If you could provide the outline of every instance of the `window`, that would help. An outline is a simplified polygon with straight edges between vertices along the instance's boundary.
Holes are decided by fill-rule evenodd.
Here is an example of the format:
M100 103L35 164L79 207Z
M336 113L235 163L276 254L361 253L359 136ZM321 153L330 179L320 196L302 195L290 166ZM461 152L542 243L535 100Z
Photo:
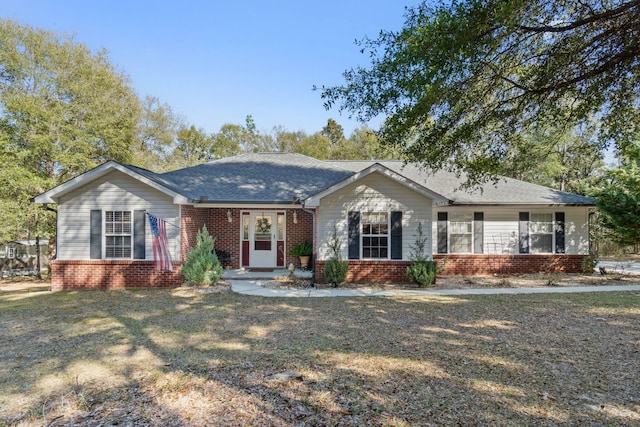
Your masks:
M552 253L553 251L554 218L552 213L531 213L529 223L530 245L530 253Z
M362 254L363 258L377 258L388 259L389 253L389 232L388 213L384 212L375 212L373 213L362 213L362 217L361 221L362 227Z
M11 247L7 247L6 250L6 258L11 259L17 258L16 257L15 252L15 248Z
M130 211L105 211L105 252L106 258L131 258L132 254L132 224Z
M450 213L449 218L449 253L471 253L472 251L473 222L471 213Z

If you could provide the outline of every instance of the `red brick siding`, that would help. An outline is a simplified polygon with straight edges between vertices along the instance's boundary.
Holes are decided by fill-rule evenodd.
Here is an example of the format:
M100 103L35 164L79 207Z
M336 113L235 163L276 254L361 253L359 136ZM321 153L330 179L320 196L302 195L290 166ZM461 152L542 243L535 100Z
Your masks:
M545 271L572 273L580 272L582 260L588 255L448 255L433 255L434 259L442 269L438 274L451 275L459 275L520 274ZM369 282L407 283L406 270L411 261L392 261L350 260L347 281L356 283ZM317 283L326 283L324 275L324 266L327 261L317 261L315 271L315 275Z
M313 216L309 213L300 209L296 209L297 215L297 224L293 224L293 209L288 209L286 212L286 242L285 246L286 260L286 267L292 262L296 268L300 268L300 262L299 257L290 255L293 246L307 241L312 242L313 236Z
M173 262L174 272L160 272L154 270L153 261L113 260L53 260L50 265L52 290L91 289L118 289L143 287L148 288L157 288L176 287L181 285L183 281L180 271L180 263Z

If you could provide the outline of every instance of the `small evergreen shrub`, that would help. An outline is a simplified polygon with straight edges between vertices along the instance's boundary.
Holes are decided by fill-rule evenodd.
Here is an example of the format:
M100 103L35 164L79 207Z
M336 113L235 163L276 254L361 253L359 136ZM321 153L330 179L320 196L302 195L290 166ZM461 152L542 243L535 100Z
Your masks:
M341 257L341 244L337 235L337 231L334 225L334 231L332 237L327 243L330 251L330 256L325 264L324 271L326 281L336 287L340 284L345 282L348 269L348 261L343 261Z
M429 261L425 251L428 239L424 234L421 221L417 226L416 231L416 240L410 247L412 252L410 257L413 261L412 264L407 267L406 277L412 282L417 284L422 287L426 287L432 285L435 280L437 269L435 262Z
M421 287L427 287L433 284L435 279L437 270L436 265L433 261L419 260L421 261L415 261L407 267L407 271L406 275L408 279L417 284Z
M196 246L187 253L185 263L183 264L181 272L186 281L185 284L190 286L213 285L219 280L224 271L214 251L215 243L215 239L209 235L207 228L203 226L196 236Z
M345 282L348 269L348 262L341 260L331 259L326 262L324 270L326 281L336 287L340 284Z

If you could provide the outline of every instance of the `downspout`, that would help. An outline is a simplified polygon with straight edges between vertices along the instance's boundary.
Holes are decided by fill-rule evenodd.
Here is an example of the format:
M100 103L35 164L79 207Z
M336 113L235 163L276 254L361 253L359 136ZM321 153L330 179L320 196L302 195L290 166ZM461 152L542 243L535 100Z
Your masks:
M312 215L312 222L313 226L312 227L313 231L312 236L312 245L314 249L312 260L312 271L310 287L315 289L315 273L317 256L316 237L316 231L317 226L316 221L316 213L315 209L313 210L305 208L301 201L301 210L308 213Z

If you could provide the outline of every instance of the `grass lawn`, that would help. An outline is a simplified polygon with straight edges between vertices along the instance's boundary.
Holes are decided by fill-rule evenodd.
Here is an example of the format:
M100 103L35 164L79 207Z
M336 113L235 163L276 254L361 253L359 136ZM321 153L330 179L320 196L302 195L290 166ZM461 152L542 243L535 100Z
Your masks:
M269 299L244 296L228 292L202 293L192 289L0 294L0 425L347 425L640 425L640 292L619 293L458 297ZM294 372L302 378L282 379L275 374Z

